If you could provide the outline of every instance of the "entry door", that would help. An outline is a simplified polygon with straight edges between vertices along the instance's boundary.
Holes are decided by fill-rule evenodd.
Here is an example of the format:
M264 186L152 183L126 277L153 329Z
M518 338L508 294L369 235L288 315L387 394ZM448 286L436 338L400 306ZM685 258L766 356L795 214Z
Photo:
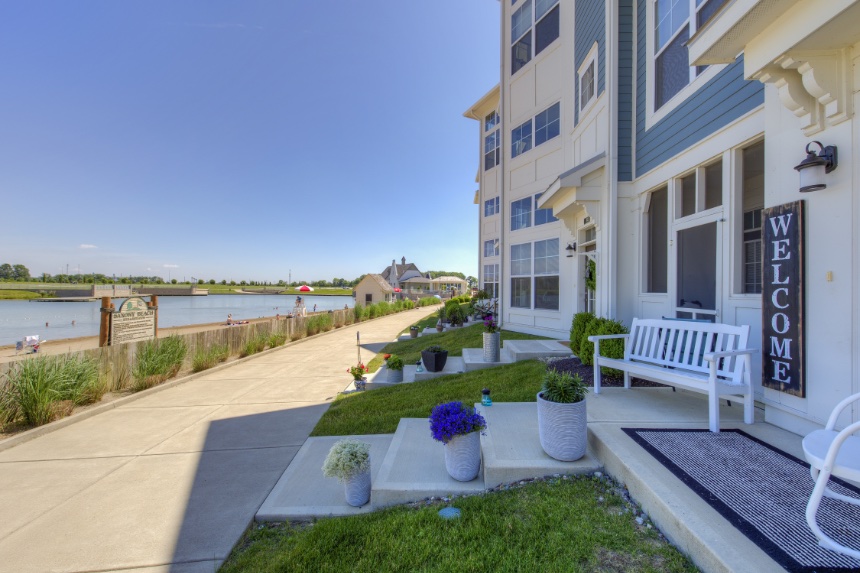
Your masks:
M677 262L676 317L714 322L719 321L718 292L719 279L718 266L718 228L717 221L677 230Z

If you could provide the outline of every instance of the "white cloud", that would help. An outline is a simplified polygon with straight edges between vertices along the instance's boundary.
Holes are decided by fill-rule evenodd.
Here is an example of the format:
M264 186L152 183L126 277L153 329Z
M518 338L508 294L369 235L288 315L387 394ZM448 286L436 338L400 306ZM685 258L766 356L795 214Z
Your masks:
M94 249L99 248L95 245L89 244L83 244L79 245L80 250L81 249Z
M164 268L179 268L179 265L173 264L163 264Z

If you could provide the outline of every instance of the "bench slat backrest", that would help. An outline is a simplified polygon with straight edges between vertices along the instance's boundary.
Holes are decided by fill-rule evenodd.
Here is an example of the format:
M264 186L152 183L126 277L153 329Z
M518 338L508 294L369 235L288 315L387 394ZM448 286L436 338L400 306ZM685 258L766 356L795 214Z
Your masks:
M639 361L662 366L708 374L710 370L708 362L704 360L704 353L736 350L746 348L749 334L749 325L738 326L716 323L651 319L633 319L630 331L630 337L625 347L625 360ZM727 357L719 360L717 372L719 379L735 384L743 384L744 357Z

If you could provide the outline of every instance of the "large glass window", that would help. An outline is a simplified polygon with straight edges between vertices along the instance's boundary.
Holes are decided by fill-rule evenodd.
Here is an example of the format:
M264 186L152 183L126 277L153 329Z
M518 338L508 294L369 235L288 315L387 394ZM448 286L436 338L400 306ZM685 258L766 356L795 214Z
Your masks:
M743 244L742 255L743 293L760 294L762 290L762 250L761 215L764 204L764 142L759 142L742 150L742 195L741 199Z
M676 180L677 205L676 218L686 217L705 210L721 206L723 189L723 163L721 159L703 167L699 167L693 172Z
M705 67L690 67L686 44L689 39L727 0L653 0L654 26L654 106L657 110L694 79Z
M556 103L535 116L535 147L559 135L560 131L560 103Z
M511 231L530 227L531 223L532 197L527 197L525 198L511 203Z
M500 117L498 113L494 111L485 117L485 122L484 126L485 132L491 131L494 128L500 124Z
M484 272L483 279L483 290L486 291L491 298L498 298L499 274L499 264L483 265Z
M500 213L499 202L499 197L495 197L484 202L484 216L486 217L494 215Z
M511 275L530 275L532 271L531 262L531 244L529 243L511 245Z
M557 238L534 242L534 274L539 275L558 274L559 270L559 241Z
M532 145L532 120L530 119L512 130L511 146L511 157L513 158L531 149Z
M538 309L555 310L559 310L559 276L535 276L535 293L534 308Z
M531 276L513 276L516 275L531 275L531 243L511 245L511 306L518 308L531 308Z
M666 186L651 193L648 210L646 215L648 228L648 262L646 291L653 293L667 293L668 245L668 190Z
M500 164L500 130L497 130L485 136L484 147L484 169L488 170Z
M559 37L559 15L558 0L526 0L521 7L513 12L511 16L511 74L515 73L529 62L533 56L538 54Z
M511 307L516 308L530 308L531 290L531 277L511 277Z
M543 193L535 195L535 204L534 225L536 226L557 221L558 219L553 214L551 208L545 208L541 209L537 208L537 203L542 194Z
M486 257L499 256L499 242L498 238L493 240L489 240L484 242L484 256Z

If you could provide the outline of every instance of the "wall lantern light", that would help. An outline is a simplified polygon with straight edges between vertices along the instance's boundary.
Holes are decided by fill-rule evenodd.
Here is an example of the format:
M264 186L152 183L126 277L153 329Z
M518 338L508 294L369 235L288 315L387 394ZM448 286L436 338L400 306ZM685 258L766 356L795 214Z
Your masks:
M576 251L576 242L572 242L574 243L569 243L565 249L567 254L565 255L569 258L573 256Z
M813 141L806 146L807 157L799 164L793 168L799 172L800 182L800 192L808 192L826 189L825 174L831 172L836 168L838 163L836 146L823 146L819 141ZM819 149L818 153L809 149L813 144L817 145Z

